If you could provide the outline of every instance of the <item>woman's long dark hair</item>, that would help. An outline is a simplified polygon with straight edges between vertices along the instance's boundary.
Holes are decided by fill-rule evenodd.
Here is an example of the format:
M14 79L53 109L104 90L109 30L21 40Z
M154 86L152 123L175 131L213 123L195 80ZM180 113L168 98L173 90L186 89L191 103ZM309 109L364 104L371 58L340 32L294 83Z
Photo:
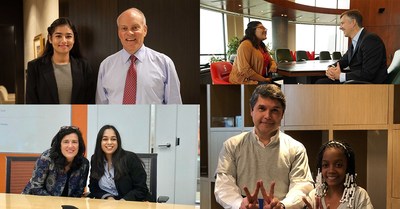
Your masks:
M127 153L122 147L121 139L120 135L118 131L114 126L110 125L104 125L99 131L97 136L95 150L93 157L92 155L91 163L92 169L91 167L91 172L90 176L98 180L103 176L104 172L104 161L106 158L101 145L102 139L104 132L108 129L112 129L115 133L117 140L118 146L116 150L112 156L112 163L114 167L115 173L115 179L118 179L124 175L128 174L127 165ZM136 154L134 156L140 161Z
M74 37L74 43L73 47L70 52L69 51L71 57L78 58L82 58L82 55L80 49L80 45L78 33L76 28L68 18L62 17L58 19L57 19L47 28L48 34L46 43L45 48L42 55L40 56L42 57L50 59L54 53L54 49L52 45L49 40L53 35L55 31L56 27L66 25L72 29Z
M79 147L77 155L75 156L71 165L71 170L74 170L79 169L82 164L84 158L85 150L85 146L82 135L80 131L77 127L71 126L65 126L60 129L58 133L54 136L51 143L50 154L50 158L54 161L55 165L56 168L60 170L64 170L64 168L68 163L65 157L62 153L61 148L61 142L63 138L67 135L74 133L78 136Z
M246 40L252 41L251 42L252 44L257 50L260 46L265 52L269 52L268 51L265 44L256 37L255 32L257 28L258 25L263 23L257 21L252 21L247 24L247 27L245 31L245 35L240 42L240 43Z

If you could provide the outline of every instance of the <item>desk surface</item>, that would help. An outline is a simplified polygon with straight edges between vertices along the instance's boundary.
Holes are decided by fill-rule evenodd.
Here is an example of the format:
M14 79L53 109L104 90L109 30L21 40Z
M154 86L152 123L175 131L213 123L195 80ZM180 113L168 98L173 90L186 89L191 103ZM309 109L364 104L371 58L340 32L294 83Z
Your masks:
M84 198L57 197L51 196L40 196L32 195L14 194L10 194L0 193L0 209L62 209L62 205L71 205L76 207L80 209L130 209L134 208L147 209L194 209L197 207L194 205L182 205L159 203L140 202L128 201L104 200Z
M298 61L279 63L278 66L278 71L277 69L278 74L289 77L308 76L324 76L325 74L326 69L327 71L329 65L336 63L339 60L310 60L306 61Z

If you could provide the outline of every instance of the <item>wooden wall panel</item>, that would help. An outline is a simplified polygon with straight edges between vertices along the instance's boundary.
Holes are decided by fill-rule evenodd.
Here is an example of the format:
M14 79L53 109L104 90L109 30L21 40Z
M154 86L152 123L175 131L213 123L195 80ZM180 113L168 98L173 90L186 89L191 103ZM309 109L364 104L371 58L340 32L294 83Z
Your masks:
M390 209L399 209L400 207L400 199L396 198L391 198L391 202L392 202Z
M331 116L329 111L333 108L332 103L332 90L331 92L332 85L284 85L284 92L286 99L286 109L284 121L284 126L288 126L297 125L297 126L306 125L310 126L313 125L328 125L330 121ZM327 114L320 114L325 113Z
M338 85L333 88L333 99L336 105L333 108L333 125L384 125L388 123L388 85Z
M351 0L350 3L350 9L358 9L363 15L363 22L365 26L365 23L369 22L369 16L366 14L369 14L369 5L371 1L372 0Z
M60 16L69 16L73 22L77 25L81 38L82 50L89 60L94 70L97 72L101 61L122 48L117 33L116 19L121 12L131 7L137 7L145 13L148 29L148 33L145 39L145 45L155 50L163 53L167 55L173 60L179 76L181 84L181 93L184 104L199 104L199 55L200 47L199 42L200 38L199 15L199 0L190 1L184 0L169 1L157 0L148 1L132 0L117 0L119 1L97 0L61 0L64 5L68 5L68 10L60 9Z
M366 22L369 27L372 26L380 26L389 25L391 21L387 21L390 19L390 13L391 8L388 6L390 5L389 0L380 0L378 1L374 0L369 2L369 9L368 13L363 13L363 16L367 16L368 18L368 22ZM380 13L378 12L379 8L385 8L384 12Z
M393 130L393 145L392 149L393 157L393 161L392 168L393 166L392 181L392 192L391 197L398 198L400 198L400 177L399 179L400 173L400 151L399 153L400 147L400 130Z
M389 0L390 4L390 25L397 26L399 26L400 24L400 2L397 0Z

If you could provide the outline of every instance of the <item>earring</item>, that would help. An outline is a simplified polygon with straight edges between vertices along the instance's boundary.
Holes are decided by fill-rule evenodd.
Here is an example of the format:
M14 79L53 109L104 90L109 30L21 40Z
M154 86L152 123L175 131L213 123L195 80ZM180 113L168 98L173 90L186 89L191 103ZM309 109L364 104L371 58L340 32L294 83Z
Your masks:
M348 173L347 172L346 177L344 184L345 189L344 190L342 197L340 201L341 203L346 202L348 202L348 207L353 207L355 191L357 184L356 186L355 179L357 174L353 175Z
M316 186L315 184L316 190L316 196L319 197L324 197L326 194L327 190L327 186L320 170L321 169L318 169L318 173L316 179Z

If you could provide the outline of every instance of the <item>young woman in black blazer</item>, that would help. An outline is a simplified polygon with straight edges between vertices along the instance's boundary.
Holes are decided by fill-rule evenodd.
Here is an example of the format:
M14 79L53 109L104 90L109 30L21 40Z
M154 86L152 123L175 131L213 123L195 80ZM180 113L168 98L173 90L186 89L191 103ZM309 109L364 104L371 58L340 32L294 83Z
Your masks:
M80 46L78 34L76 29L69 19L65 18L59 18L52 23L47 29L48 33L45 49L40 57L29 62L28 65L25 102L28 104L89 104L94 103L95 91L95 82L91 68L87 61L82 56L80 50Z
M102 199L110 199L134 201L141 201L148 200L149 196L149 191L146 184L146 180L147 176L142 162L135 153L124 150L121 145L121 138L117 129L113 126L109 125L105 125L100 130L97 136L95 151L91 158L91 164L89 188L90 192L89 197L92 197Z

